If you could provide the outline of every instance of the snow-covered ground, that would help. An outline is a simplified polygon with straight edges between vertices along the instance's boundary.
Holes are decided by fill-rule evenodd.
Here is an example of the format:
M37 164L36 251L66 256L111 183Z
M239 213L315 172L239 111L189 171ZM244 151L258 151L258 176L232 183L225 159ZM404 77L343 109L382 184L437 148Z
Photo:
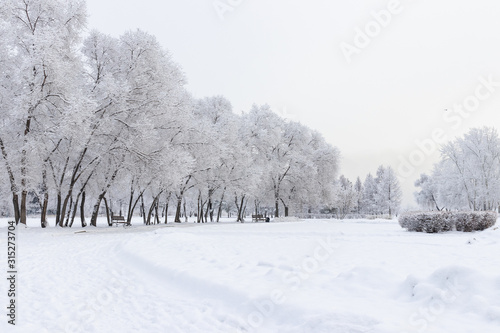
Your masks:
M400 228L396 221L370 220L343 221L321 220L276 223L226 223L198 225L192 224L148 226L85 228L83 234L81 228L38 228L34 219L28 228L19 228L17 233L18 291L18 307L16 332L299 332L351 333L458 332L500 332L500 231L494 227L483 232L430 234L410 233ZM0 265L6 268L7 236L6 220L1 220ZM1 290L2 307L6 313L7 281L2 277ZM0 332L14 331L3 314Z

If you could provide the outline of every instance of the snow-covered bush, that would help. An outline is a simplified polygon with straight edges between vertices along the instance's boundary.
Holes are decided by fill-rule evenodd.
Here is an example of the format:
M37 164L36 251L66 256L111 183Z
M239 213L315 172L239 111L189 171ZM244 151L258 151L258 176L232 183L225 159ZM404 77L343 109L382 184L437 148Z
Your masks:
M443 212L413 212L401 214L398 220L401 226L409 231L425 232L429 233L433 233L445 231L449 231L453 229L453 224L450 218L449 213Z
M492 226L496 223L497 217L497 212L454 212L456 231L462 231L467 232L478 231L486 229Z
M468 232L484 230L494 225L497 219L497 212L434 212L412 212L401 214L398 220L401 227L406 229L409 231L432 233L442 232L454 230Z

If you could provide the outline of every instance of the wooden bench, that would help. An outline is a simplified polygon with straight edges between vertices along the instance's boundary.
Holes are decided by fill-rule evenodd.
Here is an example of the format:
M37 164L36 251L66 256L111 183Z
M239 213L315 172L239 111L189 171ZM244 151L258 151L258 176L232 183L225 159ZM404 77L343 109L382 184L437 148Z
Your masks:
M266 221L266 217L263 216L265 215L258 214L256 215L252 215L252 221L256 221L254 222L261 221Z
M112 226L114 224L119 224L121 223L126 224L127 222L124 217L125 216L113 216L112 214L111 218L111 222Z

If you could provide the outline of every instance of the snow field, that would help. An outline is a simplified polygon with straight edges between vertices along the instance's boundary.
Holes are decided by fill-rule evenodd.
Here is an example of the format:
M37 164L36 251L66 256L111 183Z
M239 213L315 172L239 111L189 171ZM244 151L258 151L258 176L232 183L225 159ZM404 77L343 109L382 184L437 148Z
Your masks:
M495 228L475 233L460 233L426 234L405 232L396 221L368 220L343 221L329 220L314 220L298 222L233 224L229 223L199 225L189 224L160 226L106 227L80 229L40 228L29 227L18 230L18 332L308 332L349 333L372 332L380 333L423 332L498 332L500 325L500 231ZM1 332L14 331L3 320L0 327ZM2 227L4 236L0 242L6 249L6 228ZM1 251L0 260L5 263L6 251ZM3 299L7 284L1 283Z

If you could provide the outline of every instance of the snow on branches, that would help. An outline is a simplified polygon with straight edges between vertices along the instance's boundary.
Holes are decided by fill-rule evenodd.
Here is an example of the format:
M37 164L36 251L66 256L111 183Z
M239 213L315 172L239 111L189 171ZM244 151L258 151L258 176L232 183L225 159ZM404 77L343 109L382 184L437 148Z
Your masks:
M14 215L16 222L26 223L26 214L41 214L41 226L46 227L48 211L55 216L57 226L71 226L79 210L82 227L86 226L85 209L91 211L90 225L96 226L98 214L106 213L110 224L109 214L118 213L130 221L137 207L146 224L159 223L159 215L167 216L169 207L175 209L176 222L180 222L180 215L194 215L202 222L219 218L223 208L234 211L236 202L239 220L245 213L265 207L277 215L294 207L299 209L324 204L331 193L331 184L337 175L340 151L325 141L320 134L298 123L284 120L265 106L255 106L246 114L235 114L229 101L221 96L194 99L185 87L186 79L181 68L161 46L154 36L139 30L126 32L118 39L93 30L82 40L87 15L84 0L8 0L0 10L0 61L2 68L0 75L0 109L2 116L0 127L0 214Z
M376 178L371 173L367 175L364 182L358 177L354 185L346 176L341 175L334 185L334 196L331 205L333 210L336 214L337 218L342 219L348 215L353 213L380 216L384 215L391 216L398 213L401 203L402 193L399 181L395 172L390 166L386 167L382 165L377 168Z
M416 181L415 185L421 190L415 194L417 201L423 209L434 209L441 210L445 208L449 209L483 211L498 209L500 202L500 140L497 130L491 127L485 127L472 129L462 137L457 138L443 146L441 150L441 161L435 165L431 175L423 175Z

